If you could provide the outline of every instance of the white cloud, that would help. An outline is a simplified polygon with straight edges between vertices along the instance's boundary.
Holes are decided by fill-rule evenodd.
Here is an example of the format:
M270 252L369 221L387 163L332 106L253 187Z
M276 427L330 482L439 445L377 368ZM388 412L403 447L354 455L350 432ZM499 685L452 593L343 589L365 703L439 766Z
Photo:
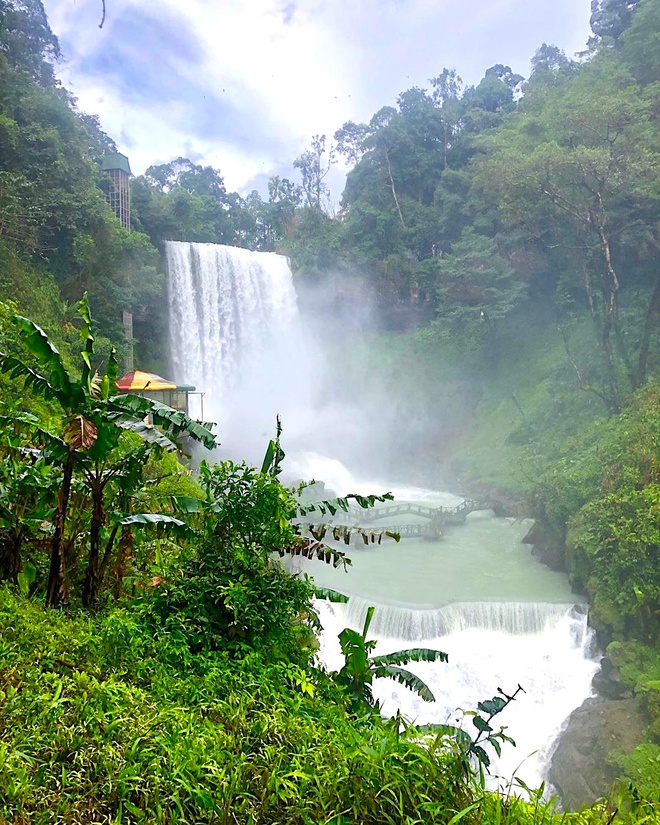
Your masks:
M59 71L63 82L79 99L82 109L98 114L105 130L121 143L137 173L152 163L165 161L189 153L222 169L230 188L241 188L254 176L286 170L316 132L330 135L348 119L365 120L411 85L424 85L445 66L455 67L467 83L476 83L491 64L504 63L526 75L532 54L543 41L557 44L570 55L584 46L588 34L589 0L312 0L186 0L185 8L178 0L154 0L147 6L139 0L107 0L107 20L100 30L101 0L45 0L45 7L68 61ZM164 95L152 95L154 84Z

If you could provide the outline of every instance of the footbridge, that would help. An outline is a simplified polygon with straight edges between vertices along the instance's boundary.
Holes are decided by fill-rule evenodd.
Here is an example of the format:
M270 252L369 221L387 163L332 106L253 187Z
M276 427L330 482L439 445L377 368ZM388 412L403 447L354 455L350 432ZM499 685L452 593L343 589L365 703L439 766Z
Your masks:
M388 530L399 534L401 538L420 537L430 540L441 538L446 527L463 524L470 513L487 508L484 504L473 500L466 500L455 507L438 507L434 508L414 503L404 503L366 509L355 507L349 508L348 514L363 527L369 527L379 521L386 520L393 520L382 526ZM413 516L425 520L425 522L394 524L394 519L401 516Z

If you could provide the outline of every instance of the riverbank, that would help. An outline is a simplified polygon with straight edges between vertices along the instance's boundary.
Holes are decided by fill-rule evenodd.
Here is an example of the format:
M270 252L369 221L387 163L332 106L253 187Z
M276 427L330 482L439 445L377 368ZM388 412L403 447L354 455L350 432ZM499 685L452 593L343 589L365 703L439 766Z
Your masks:
M660 775L655 760L660 754L659 629L660 579L657 555L660 537L660 388L652 383L633 398L619 416L597 417L563 439L540 435L529 443L524 462L537 468L517 490L505 484L506 499L523 501L522 511L537 519L525 540L535 558L552 569L565 571L574 589L588 600L590 620L604 654L604 667L594 684L595 697L576 710L560 739L550 777L570 803L587 804L605 792L614 778L653 798L660 798ZM478 455L468 444L461 452L471 454L474 478L465 483L471 493L498 486L479 477L478 466L495 467L495 459L483 459L488 447L485 439L477 435ZM474 419L478 432L488 432L489 407ZM511 449L501 443L496 454ZM515 441L511 431L502 442Z

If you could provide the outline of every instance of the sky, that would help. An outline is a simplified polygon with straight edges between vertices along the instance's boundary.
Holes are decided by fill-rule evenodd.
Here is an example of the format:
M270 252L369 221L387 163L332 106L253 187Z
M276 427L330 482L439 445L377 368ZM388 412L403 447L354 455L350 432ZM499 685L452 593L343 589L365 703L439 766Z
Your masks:
M399 93L413 86L423 87L445 67L455 68L467 85L477 84L488 67L500 62L527 77L531 56L544 41L559 46L570 58L583 49L589 35L590 0L182 0L106 0L106 19L101 29L102 0L43 0L52 28L59 38L64 58L56 71L65 86L78 98L79 109L100 117L101 125L129 158L134 174L141 174L149 166L183 156L220 169L228 188L246 194L255 187L265 193L268 178L275 173L296 179L292 163L317 133L330 136L347 121L367 122L380 107L394 104ZM333 190L341 189L341 169L337 170Z

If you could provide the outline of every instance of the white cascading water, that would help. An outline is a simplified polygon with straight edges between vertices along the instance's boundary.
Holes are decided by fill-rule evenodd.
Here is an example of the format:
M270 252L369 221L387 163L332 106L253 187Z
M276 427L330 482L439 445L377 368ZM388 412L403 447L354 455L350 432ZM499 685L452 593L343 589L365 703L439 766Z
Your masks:
M525 690L496 722L506 726L518 747L504 747L501 759L494 762L494 770L506 783L516 774L532 787L542 783L557 737L571 712L591 693L591 681L598 665L585 611L573 605L568 584L562 577L536 564L520 541L526 527L513 521L476 514L435 544L415 539L380 548L350 548L354 568L344 577L318 563L305 568L323 584L353 594L347 605L318 603L324 629L320 654L326 668L337 669L342 665L337 635L345 625L360 630L368 604L377 606L370 632L377 640L380 653L413 646L434 647L449 653L449 663L421 663L408 666L428 683L437 699L430 705L391 680L380 680L373 690L386 714L398 711L418 723L447 722L471 728L469 716L463 720L461 710L475 709L478 702L493 697L499 687L511 694L519 683ZM297 477L323 479L336 494L392 491L397 499L422 502L430 506L453 506L462 500L452 494L357 479L340 460L315 452L314 421L323 420L328 410L314 405L314 383L321 371L317 347L300 320L290 267L284 257L216 245L167 242L172 367L175 379L205 393L205 418L217 421L220 438L231 455L256 463L273 432L276 413L282 414L286 434L294 433L306 448L288 457L290 472ZM341 423L335 419L333 433L340 433Z
M222 443L232 444L232 454L256 460L251 453L256 444L263 451L268 439L274 435L276 414L287 412L287 426L300 429L299 421L311 404L306 390L311 387L310 374L313 362L312 348L300 323L295 290L287 260L282 256L213 244L167 242L170 343L173 377L180 384L191 384L204 394L204 418L217 423ZM201 410L192 408L191 415L199 415Z
M499 760L491 749L491 787L503 787L517 775L531 787L539 787L544 780L558 736L569 715L591 693L591 680L598 668L592 631L588 628L586 611L569 604L484 602L451 604L434 610L422 611L377 604L369 635L378 639L376 655L416 646L433 648L448 653L450 662L416 663L405 666L426 681L437 701L428 704L393 680L377 680L373 690L385 714L393 715L399 708L405 717L420 724L443 723L461 726L475 736L477 731L462 711L475 710L479 702L497 695L498 688L511 695L519 683L525 690L492 724L496 730L505 725L507 734L515 740L517 746L504 745ZM375 602L352 597L348 605L317 603L323 627L321 658L328 668L338 670L343 663L336 635L346 626L361 630L367 606Z

